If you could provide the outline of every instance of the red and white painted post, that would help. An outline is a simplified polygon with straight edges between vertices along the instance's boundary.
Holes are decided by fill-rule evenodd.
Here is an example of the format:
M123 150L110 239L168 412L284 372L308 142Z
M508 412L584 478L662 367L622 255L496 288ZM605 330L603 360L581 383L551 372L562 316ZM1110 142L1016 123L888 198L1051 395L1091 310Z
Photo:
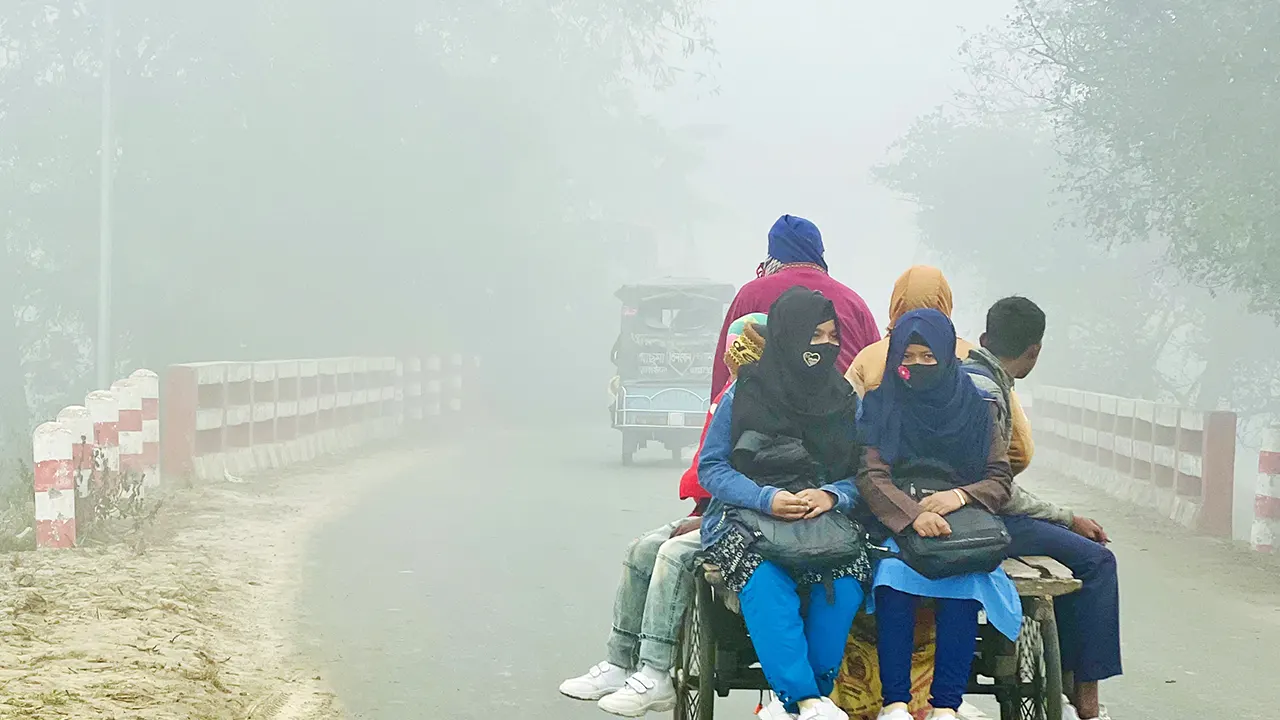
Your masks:
M137 386L141 395L142 413L142 440L143 444L142 465L145 487L157 487L160 482L159 472L160 458L160 421L159 417L160 397L160 380L158 374L150 370L140 369L131 374L130 378Z
M72 434L72 462L78 496L83 498L89 495L94 465L94 426L88 410L85 406L67 406L58 413L56 420Z
M1259 471L1255 498L1254 519L1251 531L1251 544L1256 551L1268 553L1274 552L1280 540L1280 425L1273 425L1268 429L1263 447L1259 454Z
M102 456L101 465L101 473L116 473L120 471L119 422L119 411L117 398L112 392L99 390L89 393L86 398L86 403L94 428L94 444ZM96 467L94 484L101 484L105 479Z
M117 401L118 415L117 433L120 451L120 465L123 472L140 475L143 471L144 446L143 433L143 413L141 388L131 380L119 380L112 384L111 390Z
M75 499L75 480L73 460L74 439L71 431L58 422L46 422L37 427L33 434L34 481L35 499L36 543L38 548L72 548L76 542Z

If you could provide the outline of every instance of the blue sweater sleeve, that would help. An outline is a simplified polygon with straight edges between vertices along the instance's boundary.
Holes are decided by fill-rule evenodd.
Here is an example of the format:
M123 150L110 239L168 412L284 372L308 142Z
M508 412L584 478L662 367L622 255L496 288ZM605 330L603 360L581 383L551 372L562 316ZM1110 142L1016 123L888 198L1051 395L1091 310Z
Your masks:
M777 488L760 486L732 467L729 461L732 450L731 422L735 387L731 386L720 400L707 431L699 459L698 474L699 482L708 493L725 504L752 509L769 514Z
M830 493L836 497L836 504L834 509L839 512L848 513L852 508L858 497L858 492L854 483L854 477L850 477L839 481L822 486L822 490Z

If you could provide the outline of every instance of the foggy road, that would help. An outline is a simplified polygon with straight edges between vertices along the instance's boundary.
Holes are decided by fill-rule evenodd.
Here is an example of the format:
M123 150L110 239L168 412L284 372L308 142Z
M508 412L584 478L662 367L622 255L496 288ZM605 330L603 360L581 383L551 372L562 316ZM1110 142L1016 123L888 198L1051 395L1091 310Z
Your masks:
M600 661L622 550L630 537L687 511L675 497L678 469L658 451L625 471L617 463L617 437L605 428L470 438L459 452L442 452L329 526L314 543L306 572L304 636L352 718L384 720L422 718L605 718L596 708L559 697L556 684ZM1103 522L1112 536L1121 567L1125 677L1104 684L1104 700L1115 720L1168 720L1215 708L1215 715L1237 718L1267 718L1280 697L1273 675L1280 642L1280 566L1158 524L1070 482L1033 476L1028 484L1055 501L1068 502ZM741 692L717 703L718 716L746 718L757 698Z
M527 718L598 719L602 715L591 703L575 703L557 694L563 677L577 675L601 660L623 551L633 536L689 511L675 496L680 471L661 448L637 455L636 466L623 470L618 459L619 437L607 427L472 438L464 451L388 486L383 496L367 498L352 514L330 526L314 544L315 553L307 569L306 631L351 718L382 720L421 718ZM749 712L757 700L745 696L727 701Z

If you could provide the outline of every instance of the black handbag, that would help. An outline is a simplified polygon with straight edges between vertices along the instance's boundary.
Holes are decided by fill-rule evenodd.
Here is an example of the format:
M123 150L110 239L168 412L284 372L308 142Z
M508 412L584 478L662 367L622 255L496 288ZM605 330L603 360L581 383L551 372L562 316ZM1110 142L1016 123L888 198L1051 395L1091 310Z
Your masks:
M733 508L731 512L733 521L748 534L747 539L753 549L762 557L790 571L801 572L808 570L821 571L856 561L865 551L863 532L856 522L843 513L833 510L811 519L787 520L744 508Z
M973 573L986 574L996 570L1006 557L1012 538L1001 518L978 505L970 503L946 515L945 519L951 528L951 535L930 538L919 536L911 526L896 536L900 559L927 579L939 579ZM893 475L895 485L917 501L937 492L950 492L961 486L953 472L946 466L931 462L913 461L894 468Z
M753 550L766 559L792 572L819 571L855 561L865 552L864 534L860 526L846 514L833 510L811 519L787 520L746 508L730 508L728 514ZM818 474L820 468L798 438L747 431L742 434L731 455L731 464L759 485L777 487L793 493L821 487Z

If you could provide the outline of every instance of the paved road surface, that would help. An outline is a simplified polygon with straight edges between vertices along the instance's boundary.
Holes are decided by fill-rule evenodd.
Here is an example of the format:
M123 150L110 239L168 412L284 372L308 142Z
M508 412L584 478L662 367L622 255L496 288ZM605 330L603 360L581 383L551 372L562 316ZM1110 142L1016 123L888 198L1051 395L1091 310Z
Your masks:
M352 718L383 720L513 718L581 720L606 718L590 704L575 703L557 695L557 682L601 659L621 551L632 535L682 514L686 507L674 498L679 469L659 452L626 470L617 465L616 438L605 428L571 432L532 431L469 441L461 452L443 452L426 460L410 477L365 501L321 533L306 571L305 633ZM1126 510L1081 486L1055 479L1031 478L1034 489L1058 500L1070 499L1105 522L1121 561L1126 676L1105 686L1105 699L1115 720L1164 720L1195 717L1272 718L1280 699L1280 567L1183 533ZM741 694L717 705L720 716L746 718L756 698Z

